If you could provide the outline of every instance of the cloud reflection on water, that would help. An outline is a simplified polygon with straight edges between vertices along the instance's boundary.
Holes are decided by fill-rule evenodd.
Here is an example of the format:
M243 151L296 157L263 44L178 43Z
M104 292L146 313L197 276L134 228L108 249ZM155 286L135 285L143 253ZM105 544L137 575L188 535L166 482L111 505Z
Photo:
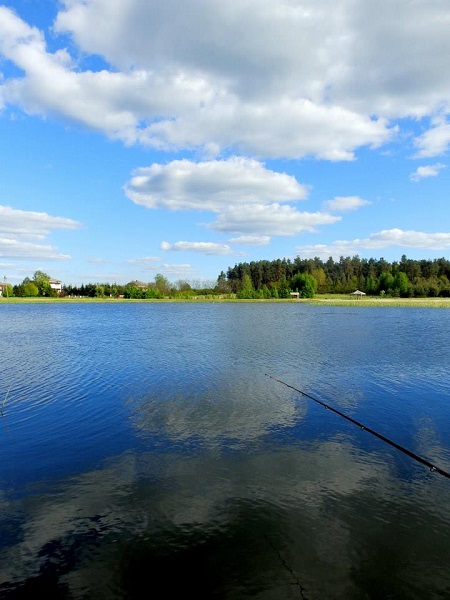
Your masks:
M173 441L185 442L190 439L196 439L200 445L216 445L227 438L232 446L241 443L250 444L273 429L280 429L296 425L306 415L308 405L291 394L267 392L266 381L237 379L229 383L223 381L206 389L194 389L191 385L191 393L179 392L182 387L175 384L165 387L163 394L160 389L141 392L137 397L132 396L127 400L131 410L131 421L141 435L149 437L156 434L164 436Z
M126 453L113 459L103 468L60 483L57 488L2 506L2 531L14 524L15 534L3 546L0 557L0 578L10 584L0 589L7 599L11 590L44 589L50 584L65 590L66 597L138 597L136 584L146 581L151 588L161 585L185 592L199 592L198 597L242 597L244 589L261 598L299 598L299 589L291 573L295 573L310 598L372 597L366 585L371 581L382 591L388 580L396 598L415 597L420 593L435 599L450 585L446 567L450 542L447 512L450 490L432 475L400 483L380 455L359 453L345 441L331 440L323 444L303 444L273 452L261 451L247 455L184 456L160 453Z

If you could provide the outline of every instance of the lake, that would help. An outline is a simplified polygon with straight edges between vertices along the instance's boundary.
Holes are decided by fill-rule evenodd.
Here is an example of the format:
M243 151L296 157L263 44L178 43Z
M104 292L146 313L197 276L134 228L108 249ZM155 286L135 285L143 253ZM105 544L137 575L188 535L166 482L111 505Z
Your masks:
M152 303L0 304L0 598L130 599L147 597L212 599L311 600L450 599L450 481L322 406L269 377L276 377L339 410L445 470L450 472L450 309L330 307L293 303Z

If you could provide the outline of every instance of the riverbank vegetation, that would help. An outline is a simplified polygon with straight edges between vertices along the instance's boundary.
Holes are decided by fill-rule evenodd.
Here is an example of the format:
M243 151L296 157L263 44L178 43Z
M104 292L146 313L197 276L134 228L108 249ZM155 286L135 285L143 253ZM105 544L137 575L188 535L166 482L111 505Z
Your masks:
M269 303L310 304L319 306L354 307L360 308L381 307L399 308L403 307L414 308L450 308L450 297L416 298L407 298L372 296L366 296L362 298L343 294L316 294L314 298L262 299L238 299L236 294L212 294L195 295L188 297L169 297L157 299L130 299L122 297L97 297L79 296L45 297L40 296L34 297L0 297L0 305L27 303L38 304L58 303L65 304L86 303L95 304L106 303L110 304L125 303L200 303Z
M331 257L325 262L319 258L309 259L296 258L292 261L288 259L240 263L228 269L227 273L222 272L219 276L218 285L223 290L228 289L232 292L249 297L285 297L292 291L299 291L301 297L311 297L315 294L349 294L357 290L371 296L404 298L450 297L450 262L444 258L432 260L412 260L403 255L400 261L391 263L383 259L362 259L357 256L351 257L341 257L339 261L334 261Z
M299 299L343 303L358 300L361 296L349 296L356 291L363 292L365 305L374 300L385 300L384 305L390 299L450 299L450 262L444 258L432 260L412 260L403 255L400 261L390 263L383 259L362 259L357 256L341 258L336 262L331 257L325 262L319 258L309 259L281 259L237 264L220 273L217 280L207 284L182 280L172 283L162 274L157 274L152 282L131 281L124 285L113 283L91 283L79 285L62 285L56 290L53 285L62 283L37 270L31 278L25 278L21 284L4 288L3 297L37 299L60 298L134 300L217 300L224 301L247 300L291 300L294 292Z

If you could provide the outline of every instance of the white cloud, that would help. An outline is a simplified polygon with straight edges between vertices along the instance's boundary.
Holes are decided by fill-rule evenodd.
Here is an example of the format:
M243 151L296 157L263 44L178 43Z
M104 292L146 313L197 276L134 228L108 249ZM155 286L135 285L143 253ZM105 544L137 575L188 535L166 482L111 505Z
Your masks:
M52 230L72 230L80 228L81 224L71 219L51 216L44 212L24 211L5 206L0 206L0 233L9 237L15 237L20 236L35 239L42 239L48 236Z
M160 246L161 249L165 251L185 251L196 252L208 255L222 255L231 254L232 250L228 245L209 242L193 242L181 241L171 244L165 241L163 241Z
M32 114L57 114L130 144L139 142L160 149L203 149L206 157L226 150L261 157L317 157L328 160L352 160L360 147L377 147L391 140L398 130L392 119L441 117L442 124L434 125L415 141L419 156L433 156L445 152L450 142L449 124L445 121L450 112L450 74L446 59L450 55L449 8L445 0L419 1L356 0L317 0L266 2L262 8L260 0L227 3L217 0L202 3L200 11L198 1L120 0L64 0L51 31L53 52L48 51L44 32L28 25L7 7L0 7L0 53L23 73L6 76L0 86L0 105L15 105ZM102 70L85 70L80 55L102 65Z
M279 201L293 201L306 198L307 188L296 181L294 177L267 169L263 164L255 160L239 157L233 157L226 160L216 160L196 163L188 160L176 160L165 165L157 164L137 169L129 183L125 187L126 195L136 203L151 208L165 208L171 210L181 210L192 209L219 212L225 206L232 204Z
M450 233L428 233L413 231L404 231L397 228L389 230L383 230L376 233L370 234L368 238L363 239L345 240L338 240L329 245L318 244L320 245L298 246L295 251L302 257L312 257L317 256L321 258L348 256L359 254L363 250L367 249L372 250L378 250L391 247L416 248L437 251L450 249Z
M183 148L206 146L209 140L214 140L219 148L237 148L241 153L273 158L278 157L301 158L305 156L313 156L332 161L348 161L354 159L354 149L363 146L377 147L390 140L397 132L396 128L388 129L385 119L374 119L339 106L330 106L313 103L308 99L281 97L271 102L262 99L258 105L232 96L223 98L199 112L191 112L187 115L180 115L175 119L161 119L150 125L140 133L140 141L145 144L155 145L155 140L159 140L160 148Z
M270 204L253 204L242 206L232 206L222 211L215 222L207 227L219 231L247 235L289 236L304 232L314 232L317 226L335 223L341 219L341 217L319 212L313 213L299 211L294 207L287 205L281 205L277 203Z
M20 241L21 240L0 237L0 258L35 260L66 260L70 258L70 256L59 253L55 248L49 245L43 245Z
M206 136L222 147L228 144L227 132L241 152L252 152L260 156L313 154L334 160L349 159L360 145L376 145L390 138L384 121L370 121L370 115L388 118L421 117L434 114L438 110L449 111L450 79L445 58L450 54L447 5L442 2L412 2L400 0L393 5L390 0L342 1L337 4L331 0L306 0L301 6L288 0L262 5L258 0L249 0L244 3L225 3L215 0L203 4L201 12L194 0L178 3L166 2L163 9L157 0L129 0L126 4L104 0L69 0L57 18L56 31L69 33L83 51L100 55L124 73L134 69L166 79L172 74L189 74L192 81L207 82L208 95L199 95L199 110L176 113L176 118L151 128L145 135L154 135L151 141L190 145L202 144ZM310 135L310 122L314 120L314 135Z
M237 245L241 245L258 246L267 245L270 241L270 236L247 235L245 236L243 235L236 238L230 238L229 243Z
M448 30L448 5L441 1L411 3L407 0L400 0L393 6L390 0L342 1L338 4L330 0L304 0L301 5L290 0L262 4L257 0L248 0L244 3L225 3L215 0L203 3L200 12L196 0L186 0L182 3L167 1L163 8L158 0L128 0L125 5L117 0L67 0L56 21L56 31L68 32L83 51L100 55L123 70L134 68L152 71L163 66L174 71L193 72L230 89L240 98L271 98L293 92L300 98L311 98L314 103L328 100L341 105L349 103L365 107L367 114L420 114L439 104L440 98L448 99L449 81L446 58L450 53Z
M363 206L371 204L370 202L362 199L357 196L348 196L344 197L338 196L331 200L325 202L325 205L328 210L340 212L349 211L355 210Z
M437 119L431 128L415 140L415 146L417 150L415 157L418 158L428 158L444 154L447 151L450 144L450 124L441 119Z
M373 117L375 110L360 111L346 105L348 98L330 98L330 91L336 89L335 74L343 70L335 64L344 36L336 33L336 23L343 24L333 11L326 11L311 4L304 12L287 3L281 7L268 5L262 12L256 0L231 6L215 1L205 4L200 12L190 0L173 10L158 3L130 0L125 8L121 3L94 0L88 3L71 0L58 15L53 33L69 33L77 46L71 51L103 56L104 67L102 71L81 70L64 47L52 53L47 50L43 33L30 27L6 8L0 8L0 52L24 72L24 76L8 79L3 83L0 95L5 103L14 104L33 114L56 113L130 144L138 142L161 149L203 147L207 155L228 148L263 157L314 155L329 160L352 160L356 149L362 146L376 147L388 141L395 132L383 117ZM318 35L325 41L320 49L315 42Z
M66 260L71 256L59 253L53 246L33 243L33 240L43 240L48 237L53 230L72 230L81 228L81 224L71 219L60 217L55 217L43 212L25 211L16 209L6 206L0 206L0 257L12 259L43 260Z
M256 236L267 244L266 237L273 235L292 235L304 231L314 231L316 226L338 222L341 218L327 213L316 213L300 212L290 205L281 203L296 201L306 196L307 188L299 183L294 177L269 170L261 163L255 160L241 157L232 157L227 160L216 160L197 163L187 160L177 160L166 165L154 164L149 167L136 170L133 177L125 187L126 195L136 203L152 208L165 208L171 210L207 210L218 214L216 221L207 225L210 229L243 235Z
M125 143L135 143L139 138L140 122L181 110L190 110L197 106L199 97L207 96L208 92L195 77L191 82L188 75L175 75L167 79L139 70L120 72L113 69L98 71L76 71L73 65L69 64L67 51L52 53L46 52L44 36L35 28L29 27L8 9L0 6L0 52L24 71L25 77L6 80L0 88L0 95L5 103L16 104L23 107L25 111L34 114L56 113L66 118L73 119L91 128L102 131L110 137L122 139Z
M413 231L405 231L395 228L396 229L385 230L372 234L365 240L355 240L354 243L359 243L363 245L367 248L383 248L389 246L400 246L414 248L419 248L435 250L441 250L450 248L450 233L428 233Z
M433 165L422 166L418 167L415 172L410 175L410 179L415 182L419 181L423 178L437 176L442 169L447 167L441 163L437 163Z

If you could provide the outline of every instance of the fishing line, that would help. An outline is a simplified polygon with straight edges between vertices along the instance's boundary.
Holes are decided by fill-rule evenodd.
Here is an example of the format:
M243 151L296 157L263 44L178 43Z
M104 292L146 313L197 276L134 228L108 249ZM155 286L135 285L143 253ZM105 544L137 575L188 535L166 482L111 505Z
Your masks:
M450 473L433 464L424 458L418 455L381 434L356 420L335 408L297 388L271 375L266 373L266 376L279 383L295 391L318 404L342 417L362 429L393 447L418 462L428 467L431 472L435 472L449 479L450 479Z
M276 554L284 569L287 570L293 579L294 580L293 585L296 585L298 587L300 598L303 600L309 600L305 593L306 591L299 580L299 579L291 567L287 563L279 551L274 545L266 534L264 537L272 549Z

